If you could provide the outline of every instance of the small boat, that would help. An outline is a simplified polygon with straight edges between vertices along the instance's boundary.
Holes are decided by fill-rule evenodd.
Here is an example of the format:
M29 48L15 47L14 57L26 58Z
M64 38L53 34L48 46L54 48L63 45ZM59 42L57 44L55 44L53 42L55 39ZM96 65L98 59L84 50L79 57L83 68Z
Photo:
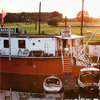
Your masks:
M55 93L60 92L62 90L63 86L61 79L55 76L49 76L51 77L47 77L44 81L43 86L45 92L52 93L52 92Z
M78 80L78 84L80 88L80 89L84 90L93 91L98 90L100 85L99 74L99 69L92 67L90 68L84 68L80 70L80 74Z

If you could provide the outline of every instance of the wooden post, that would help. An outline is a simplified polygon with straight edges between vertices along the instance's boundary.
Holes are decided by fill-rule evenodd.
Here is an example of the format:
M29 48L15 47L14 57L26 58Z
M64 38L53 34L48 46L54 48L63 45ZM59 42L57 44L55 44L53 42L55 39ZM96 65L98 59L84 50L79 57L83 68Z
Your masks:
M67 19L65 15L65 29L67 29Z
M41 17L41 3L40 1L39 10L39 35L40 33L40 29Z
M83 17L84 5L84 0L82 0L82 12L81 25L81 36L83 36ZM81 39L81 45L83 45L83 39Z
M37 23L35 19L35 32L37 32Z

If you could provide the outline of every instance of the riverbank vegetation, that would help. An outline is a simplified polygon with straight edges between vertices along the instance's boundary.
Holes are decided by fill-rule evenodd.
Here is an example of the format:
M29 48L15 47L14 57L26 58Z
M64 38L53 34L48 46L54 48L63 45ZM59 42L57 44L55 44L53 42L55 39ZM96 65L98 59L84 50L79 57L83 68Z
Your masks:
M38 34L38 22L37 24L33 23L6 23L5 22L4 27L8 28L11 27L12 28L17 27L17 25L22 27L22 34L24 34L25 30L27 34ZM47 23L43 22L42 22L40 26L41 26L41 35L43 31L45 35L46 34L60 34L61 29L65 29L65 23L64 22L58 23L60 24L56 27L57 26L48 25ZM85 26L86 23L84 23L83 30L83 35L87 37L87 38L84 39L84 43L86 43L86 42L92 35L92 33L88 33L87 30L90 31L96 31L98 28L98 32L96 33L100 33L100 23L87 23L87 26L86 24ZM69 22L67 23L67 27L68 29L70 25L71 27L72 34L79 35L80 35L81 29L81 23L79 22ZM100 34L96 34L98 35L95 35L91 41L92 42L96 41L94 42L100 42Z

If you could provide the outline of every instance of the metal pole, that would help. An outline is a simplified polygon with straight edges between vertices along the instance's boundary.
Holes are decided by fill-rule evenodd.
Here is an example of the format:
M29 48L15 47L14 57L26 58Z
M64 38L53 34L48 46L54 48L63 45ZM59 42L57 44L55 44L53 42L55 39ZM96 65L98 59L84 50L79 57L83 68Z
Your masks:
M62 60L63 70L64 72L64 66L63 55L63 40L61 38L61 54Z
M81 36L83 36L83 17L84 5L84 0L82 0L82 12L81 25ZM83 46L83 39L81 39L81 43Z
M65 15L65 29L67 29L67 20Z
M40 28L41 16L41 3L40 1L39 10L39 35L40 33Z
M71 33L71 26L69 26L70 34L70 44L71 56L72 58L72 44Z
M89 42L97 32L99 30L97 29L92 35L83 48L80 52L80 55L84 49L85 49Z
M11 29L9 27L8 31L9 39L9 61L11 61L11 43L10 32Z

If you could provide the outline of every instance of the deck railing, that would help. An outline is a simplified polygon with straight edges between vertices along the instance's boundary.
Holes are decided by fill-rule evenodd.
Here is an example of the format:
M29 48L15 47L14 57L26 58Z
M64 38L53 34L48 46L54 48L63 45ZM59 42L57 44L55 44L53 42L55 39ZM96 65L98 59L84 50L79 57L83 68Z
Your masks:
M16 55L12 55L11 53L11 57L24 57L22 58L26 57L31 58L29 57L34 58L62 58L62 64L63 62L63 57L67 56L70 57L74 57L76 60L77 61L82 65L91 65L92 62L93 64L93 62L89 56L90 56L89 53L88 46L85 48L87 49L85 49L81 52L80 52L83 48L83 46L79 45L81 46L76 47L72 47L70 51L70 48L63 49L60 51L55 51L54 55L53 53L46 53L43 51L32 51L30 52L26 50L27 51L17 53ZM6 56L10 57L9 56L9 52L7 53L2 50L0 50L0 55L1 57ZM98 58L98 63L99 61L99 56Z

